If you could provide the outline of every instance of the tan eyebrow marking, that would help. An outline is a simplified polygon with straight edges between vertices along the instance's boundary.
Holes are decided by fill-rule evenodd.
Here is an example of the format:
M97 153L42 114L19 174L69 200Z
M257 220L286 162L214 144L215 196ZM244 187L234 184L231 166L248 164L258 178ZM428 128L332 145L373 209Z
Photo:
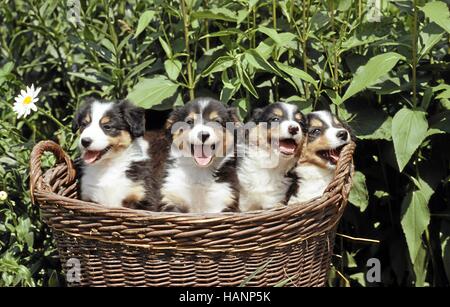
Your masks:
M210 120L214 120L219 117L218 114L218 112L217 111L213 111L209 114L209 118Z
M296 113L294 117L296 118L294 119L301 120L302 118L302 117L301 113Z
M198 114L194 112L190 112L186 117L186 118L190 118L195 121L197 120L198 116Z
M283 115L283 111L279 108L274 108L272 113L277 116L282 117Z
M90 123L91 121L91 117L89 113L85 116L84 120L86 123Z
M336 116L333 116L333 123L335 126L336 127L341 127L343 126L341 122L340 122Z
M323 127L323 125L322 121L321 121L317 119L312 119L310 122L310 126L313 127Z
M102 124L106 124L110 122L111 120L112 119L108 116L105 116L101 118L100 123Z

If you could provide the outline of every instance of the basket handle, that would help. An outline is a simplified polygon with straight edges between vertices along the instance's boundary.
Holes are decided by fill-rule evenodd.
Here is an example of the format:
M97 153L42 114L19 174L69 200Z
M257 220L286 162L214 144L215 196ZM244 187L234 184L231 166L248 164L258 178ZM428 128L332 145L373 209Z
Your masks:
M36 190L42 190L45 184L43 178L43 172L41 168L41 159L44 152L52 152L57 159L57 163L63 163L63 162L67 165L67 169L66 182L70 182L74 180L76 176L76 171L74 167L73 163L71 159L58 144L52 141L42 141L35 145L31 153L30 158L30 187L31 199L33 204L35 203L35 199L34 194Z

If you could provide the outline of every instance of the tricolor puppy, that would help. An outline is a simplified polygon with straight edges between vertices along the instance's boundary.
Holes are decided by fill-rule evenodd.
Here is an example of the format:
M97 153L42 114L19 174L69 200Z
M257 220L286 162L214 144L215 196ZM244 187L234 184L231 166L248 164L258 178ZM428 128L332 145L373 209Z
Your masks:
M237 211L239 194L237 188L237 178L235 170L234 137L234 123L239 121L233 109L227 108L220 102L211 98L197 98L184 106L172 112L166 124L172 143L170 154L166 164L165 177L161 189L162 201L160 211L211 213L227 211Z
M328 111L317 111L308 114L308 121L309 123L307 141L301 157L296 168L292 172L297 177L295 190L289 201L289 204L304 202L322 195L326 188L332 180L334 176L336 167L342 148L351 141L352 137L351 132L349 127L340 121Z
M136 107L127 101L112 102L89 99L79 110L74 118L73 131L80 131L79 147L81 151L81 176L80 181L81 199L113 207L126 207L152 210L158 199L155 189L155 183L150 172L141 171L149 166L150 160L148 153L148 142L143 139L145 125L144 110Z
M277 102L262 109L256 109L250 122L245 124L245 129L248 133L248 140L243 148L239 145L238 177L240 185L240 211L247 211L264 209L269 209L281 203L286 204L289 187L292 185L292 178L288 176L288 172L294 167L301 154L306 126L306 118L295 105ZM256 126L251 127L252 123Z

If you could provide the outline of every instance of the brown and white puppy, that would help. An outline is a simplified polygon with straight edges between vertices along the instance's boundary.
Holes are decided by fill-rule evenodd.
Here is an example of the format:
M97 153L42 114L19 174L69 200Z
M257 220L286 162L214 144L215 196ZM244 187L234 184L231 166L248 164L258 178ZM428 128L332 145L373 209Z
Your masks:
M171 150L166 164L165 175L161 189L162 201L160 211L207 213L214 213L226 211L237 211L239 195L235 168L236 160L234 146L234 126L238 119L233 109L227 108L220 102L211 98L197 98L171 113L167 122L166 127L172 140Z
M322 195L325 190L334 177L336 167L342 148L352 140L350 128L343 123L335 116L328 111L318 111L308 114L308 134L306 144L301 157L296 168L292 172L297 179L295 190L288 203L293 204L307 201Z
M102 101L94 99L88 99L78 111L74 119L73 128L74 132L80 131L79 147L81 151L81 162L80 193L83 200L96 202L111 207L125 207L154 210L159 197L157 193L156 184L151 172L143 172L150 164L150 158L148 154L149 146L148 142L143 138L145 126L144 110L133 105L126 101Z
M246 123L245 129L248 133L248 142L244 145L239 145L238 177L240 186L240 211L247 211L273 208L277 205L286 203L289 188L292 184L292 178L288 176L288 172L294 167L300 156L303 144L306 122L305 117L295 105L278 102L261 109L256 109L250 122ZM251 127L252 123L256 126Z

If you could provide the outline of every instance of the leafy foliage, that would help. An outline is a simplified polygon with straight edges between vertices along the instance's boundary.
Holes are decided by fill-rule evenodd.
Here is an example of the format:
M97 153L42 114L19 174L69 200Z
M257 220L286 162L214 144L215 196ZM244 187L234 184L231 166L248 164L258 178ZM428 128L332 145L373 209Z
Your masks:
M85 97L92 95L108 99L129 97L134 103L153 110L151 116L166 116L164 112L197 96L212 95L229 105L237 106L240 117L245 118L254 107L280 100L296 104L306 112L317 109L329 108L350 124L359 140L355 160L357 171L347 210L339 227L329 284L336 286L368 286L365 277L367 259L378 258L382 266L382 284L404 286L419 285L448 286L450 281L449 162L448 147L450 126L449 41L449 10L444 0L383 1L378 21L371 20L374 12L365 1L221 0L142 1L132 0L71 1L81 5L69 6L69 2L52 0L7 0L0 3L0 190L8 192L8 197L0 203L0 285L55 285L63 283L55 248L47 227L40 222L38 209L31 205L28 191L28 159L33 144L42 139L55 139L69 152L74 153L75 137L68 128L75 109ZM40 110L24 120L17 120L12 110L13 97L31 82L43 88L38 105ZM43 165L50 166L53 159L47 158Z

